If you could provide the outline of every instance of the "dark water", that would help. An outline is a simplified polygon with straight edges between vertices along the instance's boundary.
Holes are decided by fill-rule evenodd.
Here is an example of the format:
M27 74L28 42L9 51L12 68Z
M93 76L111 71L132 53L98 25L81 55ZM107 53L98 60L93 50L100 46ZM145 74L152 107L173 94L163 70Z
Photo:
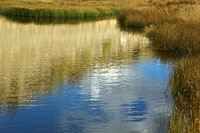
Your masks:
M168 114L170 107L170 102L166 97L165 93L170 71L172 67L171 63L162 61L149 47L149 40L141 33L131 33L120 31L114 19L74 24L48 24L38 25L33 23L23 24L10 21L0 17L0 132L4 133L51 132L55 133L70 132L102 133L159 132L165 132L168 120Z

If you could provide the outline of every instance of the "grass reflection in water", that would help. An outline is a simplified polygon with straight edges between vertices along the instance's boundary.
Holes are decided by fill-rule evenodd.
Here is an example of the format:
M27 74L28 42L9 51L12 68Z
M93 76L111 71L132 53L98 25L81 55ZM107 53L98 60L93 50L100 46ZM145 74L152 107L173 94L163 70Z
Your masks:
M119 29L115 28L116 20L104 20L91 23L89 22L76 25L68 25L64 24L58 25L37 25L30 23L25 25L20 23L10 22L3 18L0 18L0 58L1 62L0 67L0 108L6 107L9 110L15 110L19 107L41 105L35 101L39 98L52 95L48 95L58 93L54 87L58 84L55 81L59 80L63 85L70 84L78 84L87 72L88 73L94 70L97 65L101 67L118 66L125 64L134 63L125 61L123 60L130 60L134 58L138 58L143 52L148 43L148 39L138 33L133 35L125 32L121 32Z

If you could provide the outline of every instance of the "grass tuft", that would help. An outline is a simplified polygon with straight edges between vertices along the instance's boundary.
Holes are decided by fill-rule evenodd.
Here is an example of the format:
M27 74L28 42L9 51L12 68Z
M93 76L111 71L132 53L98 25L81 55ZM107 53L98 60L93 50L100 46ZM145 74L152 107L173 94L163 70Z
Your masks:
M174 72L171 78L171 80L170 84L172 89L172 93L174 98L175 104L175 106L170 119L169 128L170 132L200 132L200 105L199 107L200 99L200 56L195 56L193 57L188 57L181 59L174 69Z
M145 28L143 27L148 26L153 24L155 25L164 23L168 22L172 23L178 20L177 19L175 16L170 14L176 14L176 9L163 9L157 8L153 7L155 8L150 8L134 10L125 10L118 13L117 18L120 25L124 27L141 28Z
M178 21L180 22L172 23L166 23L161 25L155 26L150 26L145 29L146 34L152 41L152 45L158 49L159 50L166 51L170 51L175 52L182 55L192 55L192 54L200 52L200 37L199 39L200 33L200 23L193 23L184 21Z
M139 3L143 3L136 0L123 0L125 1L117 0L66 0L33 0L35 1L29 0L0 0L0 15L9 16L27 17L44 18L94 18L114 15L120 10L122 10L122 8L129 9L134 7L139 6Z
M60 9L36 9L18 8L1 8L0 10L0 14L4 15L5 16L25 17L43 18L94 18L113 15L115 14L115 12L114 10L106 11L101 11L93 9L83 10L76 10L72 9L68 10Z

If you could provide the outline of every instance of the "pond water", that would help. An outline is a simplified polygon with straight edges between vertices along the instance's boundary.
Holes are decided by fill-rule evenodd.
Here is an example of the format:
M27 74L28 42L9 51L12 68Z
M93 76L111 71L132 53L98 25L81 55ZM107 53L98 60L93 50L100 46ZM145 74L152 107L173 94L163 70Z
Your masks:
M0 130L2 133L51 132L56 133L71 132L100 133L161 132L165 132L168 121L168 113L171 106L170 102L165 94L169 76L172 67L172 63L164 61L155 54L149 46L149 40L141 32L128 32L120 30L115 19L102 20L91 22L90 21L73 24L68 23L64 24L41 24L29 23L25 24L8 20L0 16Z

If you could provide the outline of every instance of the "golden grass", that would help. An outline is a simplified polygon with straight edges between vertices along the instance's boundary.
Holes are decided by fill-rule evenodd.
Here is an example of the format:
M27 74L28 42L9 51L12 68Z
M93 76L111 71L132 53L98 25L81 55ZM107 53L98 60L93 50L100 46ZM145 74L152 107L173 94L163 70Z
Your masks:
M180 54L183 55L189 54L190 55L192 54L200 51L200 38L199 40L200 32L200 14L199 16L200 7L197 3L196 5L189 6L189 5L183 7L178 5L170 6L153 6L149 8L143 8L135 10L125 10L118 13L118 21L120 25L120 26L124 27L139 28L144 28L145 30L146 35L152 40L152 45L153 45L158 49L156 50L168 51L172 51Z
M176 52L182 55L186 55L187 54L191 55L200 51L200 37L199 39L200 33L200 24L199 22L193 23L195 22L180 21L179 22L173 23L166 23L161 25L155 26L151 26L145 29L147 36L153 41L152 44L154 46L159 50L170 51Z
M171 113L169 123L169 128L168 132L177 133L182 132L189 133L193 133L200 132L200 71L200 55L197 54L200 52L200 7L198 1L179 0L169 1L170 0L164 1L154 0L150 2L153 3L151 7L141 9L121 11L118 15L118 21L120 25L126 27L143 28L146 34L152 42L152 46L154 46L157 50L166 52L170 51L179 55L182 55L182 59L178 62L171 77L170 85L172 93L174 100L174 108ZM183 58L183 55L187 55L188 56Z
M199 95L200 89L200 56L195 56L197 57L189 57L181 59L180 61L174 69L174 72L171 79L171 83L172 93L174 97L175 103L175 107L173 111L171 116L169 128L170 132L196 132L200 132L200 104L199 106L200 98L200 93Z
M167 9L169 8L162 9L158 7L152 7L150 8L139 9L133 10L124 10L118 13L117 18L120 25L124 27L141 28L145 28L143 27L148 26L152 24L161 24L167 22L172 22L176 21L177 18L175 17L176 11L176 9ZM172 14L174 15L171 15Z
M200 83L200 56L196 56L198 57L188 57L181 60L177 65L174 70L172 81L173 95L179 97L180 95L185 99L187 99L191 101L195 101L198 97L199 99Z

